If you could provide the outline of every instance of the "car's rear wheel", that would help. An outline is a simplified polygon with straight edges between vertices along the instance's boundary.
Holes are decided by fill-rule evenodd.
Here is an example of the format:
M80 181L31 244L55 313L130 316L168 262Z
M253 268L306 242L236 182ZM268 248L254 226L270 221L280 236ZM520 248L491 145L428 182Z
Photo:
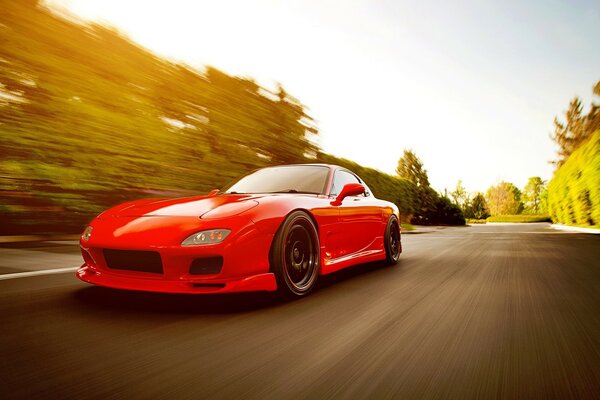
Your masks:
M320 253L318 232L314 223L309 215L302 211L295 211L288 215L275 236L273 243L271 257L272 269L276 276L279 292L287 298L295 298L307 295L314 287L318 278Z
M400 254L402 250L401 245L401 239L400 228L398 220L396 216L392 214L388 220L384 237L384 241L386 256L386 260L388 264L393 265L398 263Z

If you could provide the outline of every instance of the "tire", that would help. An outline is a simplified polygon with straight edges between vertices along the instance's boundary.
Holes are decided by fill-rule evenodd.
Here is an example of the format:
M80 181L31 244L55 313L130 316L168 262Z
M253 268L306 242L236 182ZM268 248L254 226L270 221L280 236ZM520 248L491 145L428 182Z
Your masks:
M396 216L392 214L388 220L384 237L384 244L386 256L386 261L388 265L394 265L398 263L400 254L402 252L401 239L400 227Z
M294 211L287 216L274 237L271 253L271 266L277 281L278 290L283 297L290 299L298 298L308 294L314 287L318 278L320 263L320 248L318 232L312 218L304 211Z

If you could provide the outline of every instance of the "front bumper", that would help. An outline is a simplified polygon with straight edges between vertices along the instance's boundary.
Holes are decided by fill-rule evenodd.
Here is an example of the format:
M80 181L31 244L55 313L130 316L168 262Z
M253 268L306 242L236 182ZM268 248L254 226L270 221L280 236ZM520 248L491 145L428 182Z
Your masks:
M88 241L81 240L80 245L84 263L77 271L76 276L85 282L115 288L156 292L183 293L221 293L255 291L274 291L278 288L274 275L270 272L269 253L273 235L259 231L251 221L246 219L235 219L226 224L221 221L200 221L196 218L185 217L178 220L176 225L173 218L121 219L96 220L93 234ZM228 227L233 233L220 244L197 246L180 246L181 241L195 230L219 228ZM194 260L212 258L222 259L221 268L214 271L198 271L193 269ZM133 265L129 265L127 260L121 263L126 265L111 265L111 257L107 251L133 253ZM141 253L153 253L152 268L136 269ZM136 226L144 229L135 230Z
M97 285L120 289L155 292L199 294L243 292L260 291L275 291L277 286L274 274L270 273L259 274L242 278L226 280L221 279L167 280L159 278L152 278L137 276L129 276L100 271L84 263L76 272L76 276L83 281Z

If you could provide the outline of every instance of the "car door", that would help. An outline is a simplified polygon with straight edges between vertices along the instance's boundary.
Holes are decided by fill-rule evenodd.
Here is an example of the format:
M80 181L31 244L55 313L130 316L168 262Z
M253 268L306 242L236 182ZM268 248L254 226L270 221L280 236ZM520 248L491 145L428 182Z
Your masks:
M346 197L339 207L338 225L340 241L335 251L334 258L344 257L359 252L368 248L374 241L382 222L382 211L380 207L376 206L373 196L368 192L368 187L354 174L349 171L342 169L337 169L333 178L332 187L330 191L330 196L335 198L347 183L360 183L364 185L367 191L364 195Z

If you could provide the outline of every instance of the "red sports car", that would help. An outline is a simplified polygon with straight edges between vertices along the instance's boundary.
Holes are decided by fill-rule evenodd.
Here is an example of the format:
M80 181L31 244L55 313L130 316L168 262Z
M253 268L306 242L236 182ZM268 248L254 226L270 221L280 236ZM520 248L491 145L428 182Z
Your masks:
M215 190L205 196L170 199L148 199L124 203L104 212L94 219L81 236L80 245L84 262L76 274L81 280L98 285L134 290L181 293L218 293L252 291L280 291L284 296L297 297L308 294L314 287L318 277L355 264L381 260L396 265L401 251L398 208L392 203L374 198L366 185L356 174L339 166L318 164L303 164L270 167L253 171L222 191Z

